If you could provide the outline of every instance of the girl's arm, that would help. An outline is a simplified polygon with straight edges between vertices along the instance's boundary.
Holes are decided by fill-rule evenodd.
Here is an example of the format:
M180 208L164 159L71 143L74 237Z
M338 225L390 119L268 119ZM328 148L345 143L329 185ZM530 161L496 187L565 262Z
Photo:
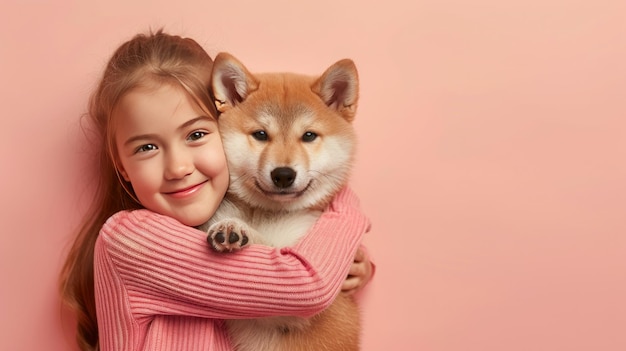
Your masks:
M119 278L119 284L110 283L111 289L119 285L130 300L130 309L136 317L164 314L175 314L214 318L254 318L279 315L311 316L320 312L331 304L345 279L363 235L369 228L369 220L359 211L358 198L346 188L337 197L312 228L295 246L281 249L257 245L251 245L243 250L225 255L213 252L206 242L206 233L181 224L174 219L145 210L120 212L109 219L103 227L96 246L96 279L105 281L100 285L107 286L106 280ZM114 274L98 274L98 266L111 267Z

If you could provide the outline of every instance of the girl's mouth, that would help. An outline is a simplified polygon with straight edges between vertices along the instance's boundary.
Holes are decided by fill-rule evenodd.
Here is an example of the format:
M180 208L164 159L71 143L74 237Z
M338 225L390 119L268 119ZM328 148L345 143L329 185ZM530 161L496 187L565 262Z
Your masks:
M165 193L167 195L176 198L184 198L192 195L198 192L202 187L208 180L206 180L200 183L186 188L174 191Z

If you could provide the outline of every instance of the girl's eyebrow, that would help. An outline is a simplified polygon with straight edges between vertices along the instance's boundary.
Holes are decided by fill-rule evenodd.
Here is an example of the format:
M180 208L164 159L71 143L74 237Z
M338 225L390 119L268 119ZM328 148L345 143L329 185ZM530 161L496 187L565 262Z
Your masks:
M200 116L196 117L184 123L179 127L178 126L177 130L185 129L190 126L198 122L203 121L208 121L212 122L215 120L207 116L203 115Z
M137 141L147 139L151 139L156 138L156 135L154 134L144 134L142 135L138 135L131 137L125 141L124 146L130 145L131 144Z
M206 116L202 115L189 120L177 128L179 131L187 128L190 126L202 121L207 121L214 122L215 120ZM124 144L125 146L133 143L139 140L150 139L158 137L154 134L143 134L139 135L133 136L126 140Z

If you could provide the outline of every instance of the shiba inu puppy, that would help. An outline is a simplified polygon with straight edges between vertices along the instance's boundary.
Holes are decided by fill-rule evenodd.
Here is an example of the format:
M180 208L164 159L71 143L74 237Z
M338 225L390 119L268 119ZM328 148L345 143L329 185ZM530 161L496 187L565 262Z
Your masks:
M230 173L230 185L224 202L208 226L208 241L216 251L230 251L240 249L249 243L260 243L276 247L292 246L313 224L338 191L347 184L354 156L356 140L352 122L356 113L358 98L358 75L354 63L348 59L338 61L316 78L290 73L251 74L239 60L227 53L220 53L215 60L212 75L212 82L217 108L220 112L219 125ZM234 346L238 351L359 350L360 323L357 307L351 297L341 294L327 310L311 318L281 317L246 320L230 320L226 322Z

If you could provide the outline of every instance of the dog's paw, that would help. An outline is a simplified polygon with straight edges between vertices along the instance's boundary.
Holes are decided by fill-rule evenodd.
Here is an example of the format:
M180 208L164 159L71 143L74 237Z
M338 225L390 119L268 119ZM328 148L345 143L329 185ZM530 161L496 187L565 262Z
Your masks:
M213 224L209 227L207 240L210 246L217 252L230 252L239 250L251 243L251 237L253 230L245 223L237 219L224 219Z

